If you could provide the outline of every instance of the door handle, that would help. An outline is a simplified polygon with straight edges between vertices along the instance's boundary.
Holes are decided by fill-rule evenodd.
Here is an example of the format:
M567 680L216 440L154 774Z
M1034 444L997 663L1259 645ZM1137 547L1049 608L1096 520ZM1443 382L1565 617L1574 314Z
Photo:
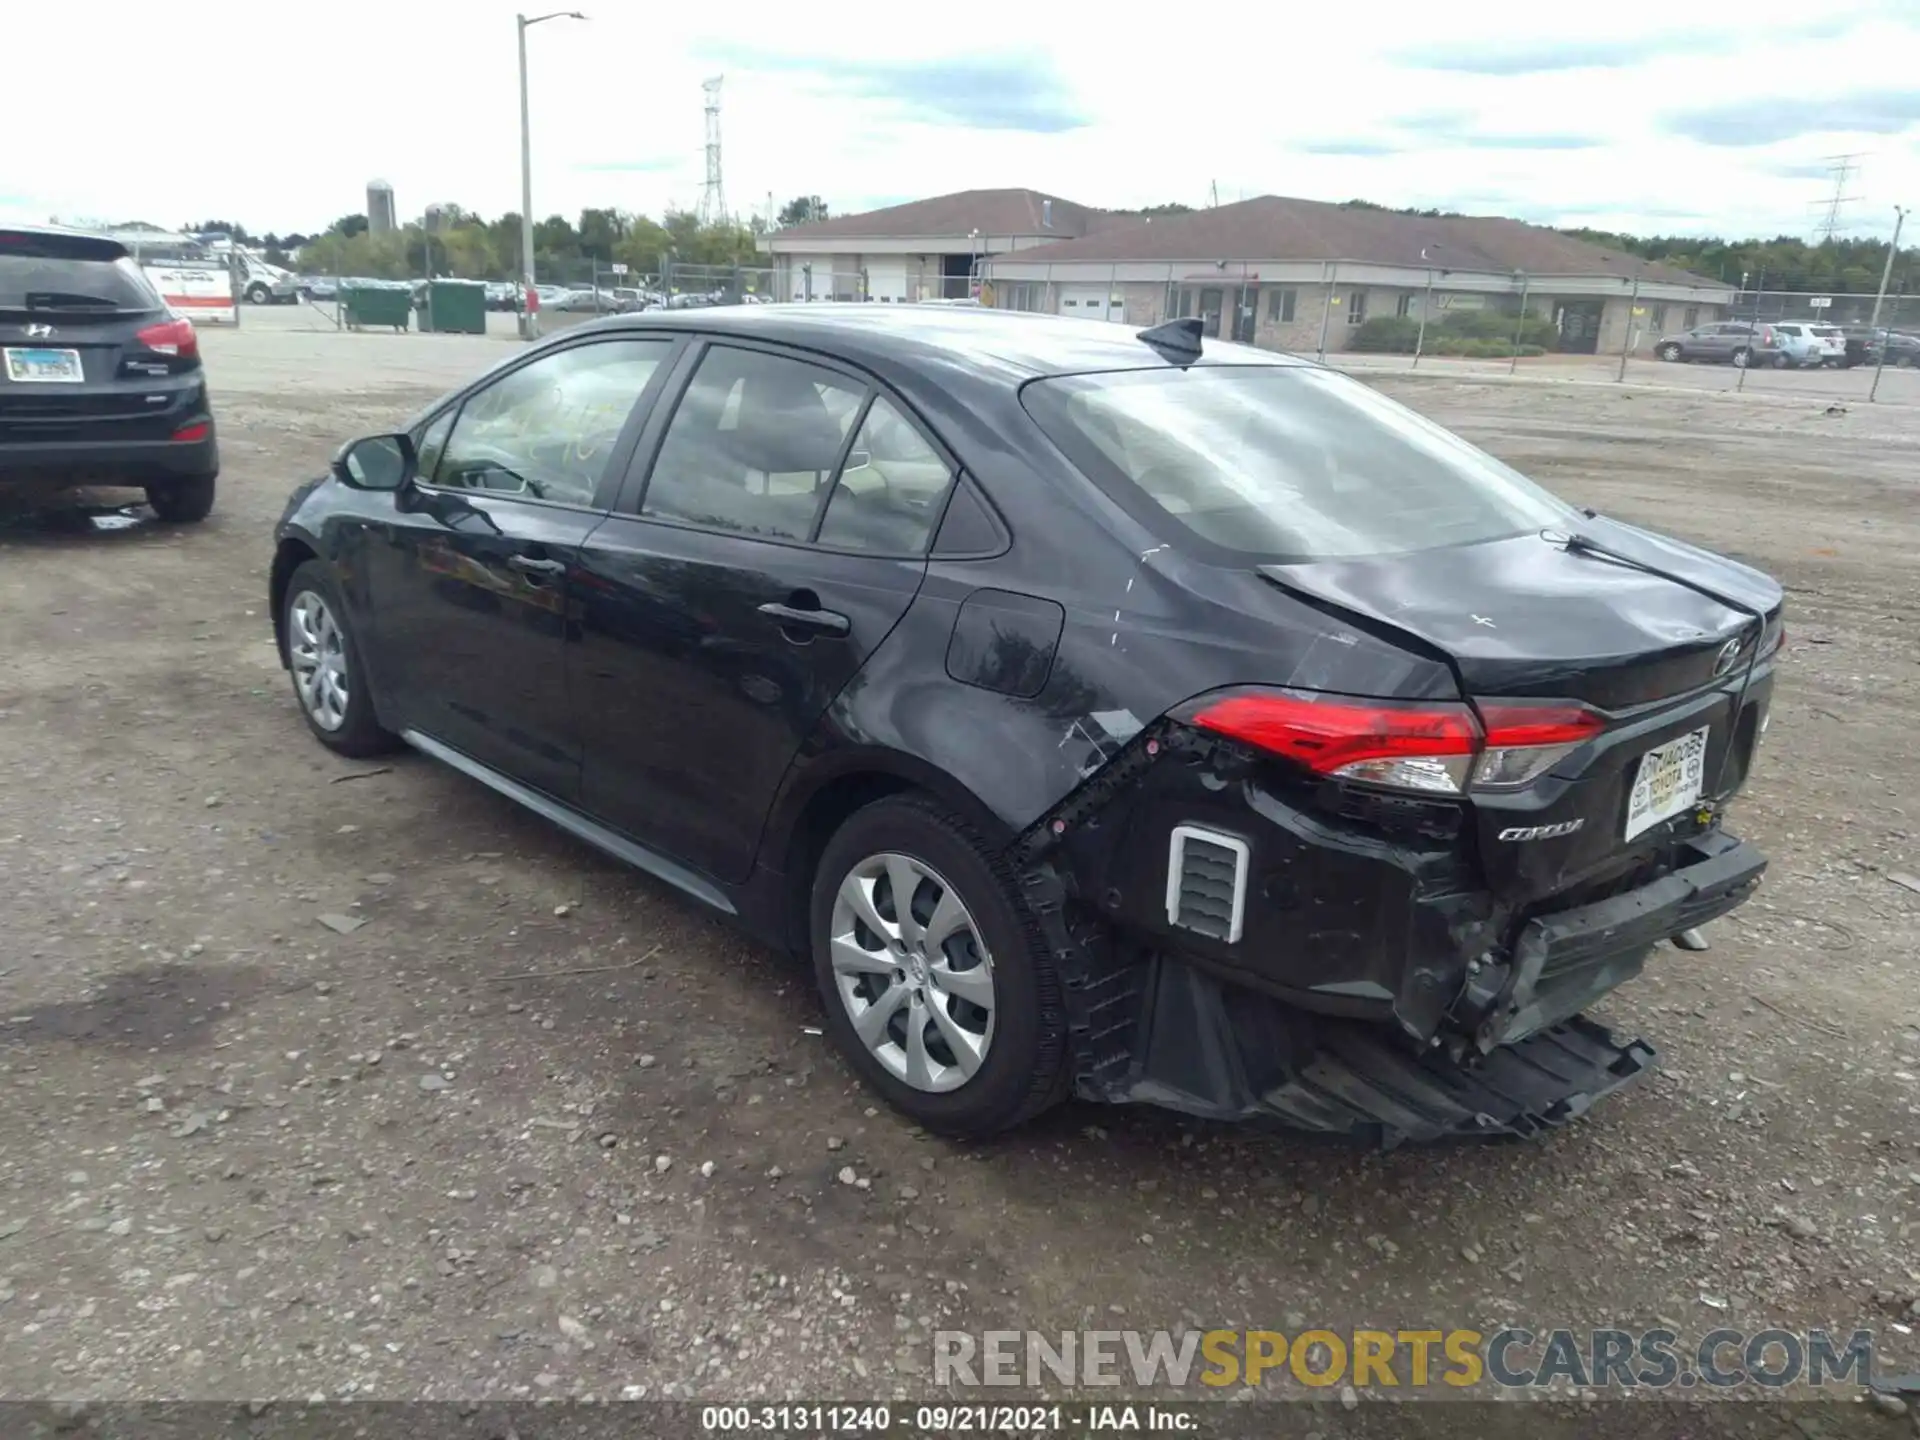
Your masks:
M521 555L513 555L507 561L508 565L526 574L540 576L556 576L565 572L566 568L565 562L555 559L539 559Z
M844 637L850 633L851 623L848 617L842 614L818 608L802 608L778 602L768 602L757 607L758 613L777 620L784 629L799 629L810 630L837 637Z

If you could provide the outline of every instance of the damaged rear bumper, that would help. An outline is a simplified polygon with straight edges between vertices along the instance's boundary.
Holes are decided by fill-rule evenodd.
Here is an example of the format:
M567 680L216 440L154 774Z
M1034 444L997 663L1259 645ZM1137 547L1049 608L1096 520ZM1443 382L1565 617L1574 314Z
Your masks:
M1506 961L1482 967L1473 977L1459 1011L1473 1022L1476 1047L1484 1052L1513 1044L1576 1012L1638 973L1649 949L1659 942L1731 912L1752 895L1768 864L1757 848L1719 830L1687 841L1682 848L1683 864L1650 883L1600 901L1532 919L1521 930Z
M1150 1103L1211 1119L1269 1118L1305 1128L1396 1142L1471 1135L1532 1135L1572 1119L1651 1068L1655 1051L1642 1040L1619 1041L1580 1012L1639 972L1656 944L1732 911L1753 893L1767 865L1758 849L1713 827L1664 841L1570 894L1561 910L1520 910L1477 884L1462 841L1421 806L1383 814L1372 797L1287 793L1186 750L1153 734L1024 836L1019 858L1028 893L1062 974L1078 1095L1097 1101ZM1176 923L1181 830L1218 836L1211 873L1197 873L1192 892L1214 898L1215 933Z
M1385 1144L1500 1135L1532 1137L1578 1118L1602 1098L1642 1077L1655 1063L1655 1050L1643 1040L1616 1041L1604 1027L1578 1016L1470 1061L1453 1060L1442 1048L1415 1052L1383 1025L1305 1015L1277 1000L1231 987L1175 960L1160 960L1144 980L1140 1016L1124 1071L1110 1071L1098 1099L1151 1103L1195 1116L1223 1120L1269 1119L1307 1130L1347 1135Z

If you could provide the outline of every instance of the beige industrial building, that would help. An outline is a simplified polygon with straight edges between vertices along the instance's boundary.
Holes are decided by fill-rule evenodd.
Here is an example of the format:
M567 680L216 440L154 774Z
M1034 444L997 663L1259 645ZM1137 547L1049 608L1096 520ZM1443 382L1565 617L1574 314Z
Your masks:
M1561 352L1648 350L1660 334L1727 316L1736 294L1734 287L1510 218L1436 217L1270 196L1156 219L1105 212L1025 189L959 193L772 233L761 244L774 255L783 297L898 302L974 295L998 307L1145 326L1176 316L1199 316L1207 334L1301 354L1344 350L1353 331L1373 316L1427 317L1431 325L1457 309L1525 310L1553 322Z

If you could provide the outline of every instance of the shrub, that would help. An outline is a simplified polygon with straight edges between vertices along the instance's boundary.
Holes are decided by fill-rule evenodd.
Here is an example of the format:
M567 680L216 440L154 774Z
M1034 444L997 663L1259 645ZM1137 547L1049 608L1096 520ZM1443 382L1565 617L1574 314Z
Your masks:
M1413 353L1419 330L1416 318L1381 316L1366 320L1352 332L1348 349L1368 353Z

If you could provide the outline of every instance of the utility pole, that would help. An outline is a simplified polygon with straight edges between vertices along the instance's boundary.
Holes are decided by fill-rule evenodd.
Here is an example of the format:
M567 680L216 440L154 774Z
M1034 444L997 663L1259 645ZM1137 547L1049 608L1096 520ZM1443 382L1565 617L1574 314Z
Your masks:
M1906 212L1906 208L1896 206L1896 225L1889 246L1888 256L1876 297L1870 329L1873 333L1878 334L1878 320L1890 279L1893 261L1897 251ZM1891 334L1890 329L1885 338L1880 339L1874 379L1869 396L1870 403L1876 400L1878 388L1890 346Z
M1896 221L1870 319L1869 327L1877 327L1891 276L1891 272L1898 247L1905 216L1907 212L1904 207L1895 206Z
M1839 231L1845 227L1844 207L1858 200L1859 196L1850 196L1845 193L1848 182L1858 169L1854 162L1860 158L1860 151L1847 154L1827 157L1834 180L1834 192L1828 201L1825 216L1817 227L1822 242L1829 242L1835 239Z
M727 216L723 182L720 113L723 76L715 76L703 81L705 126L705 184L697 210L701 225L724 224Z
M538 322L529 297L535 286L534 227L532 207L530 123L526 31L533 26L555 18L587 19L585 15L576 11L547 13L532 17L516 14L519 68L519 91L521 134L521 186L522 192L521 235L523 290L520 314L520 330L524 339L538 338Z
M1637 268L1633 279L1624 336L1616 381L1621 382L1625 380L1628 359L1632 351L1635 333L1634 313L1638 306L1640 279L1639 268Z
M1517 372L1518 352L1524 327L1527 309L1529 278L1525 272L1519 272L1520 296L1509 370L1510 376Z

